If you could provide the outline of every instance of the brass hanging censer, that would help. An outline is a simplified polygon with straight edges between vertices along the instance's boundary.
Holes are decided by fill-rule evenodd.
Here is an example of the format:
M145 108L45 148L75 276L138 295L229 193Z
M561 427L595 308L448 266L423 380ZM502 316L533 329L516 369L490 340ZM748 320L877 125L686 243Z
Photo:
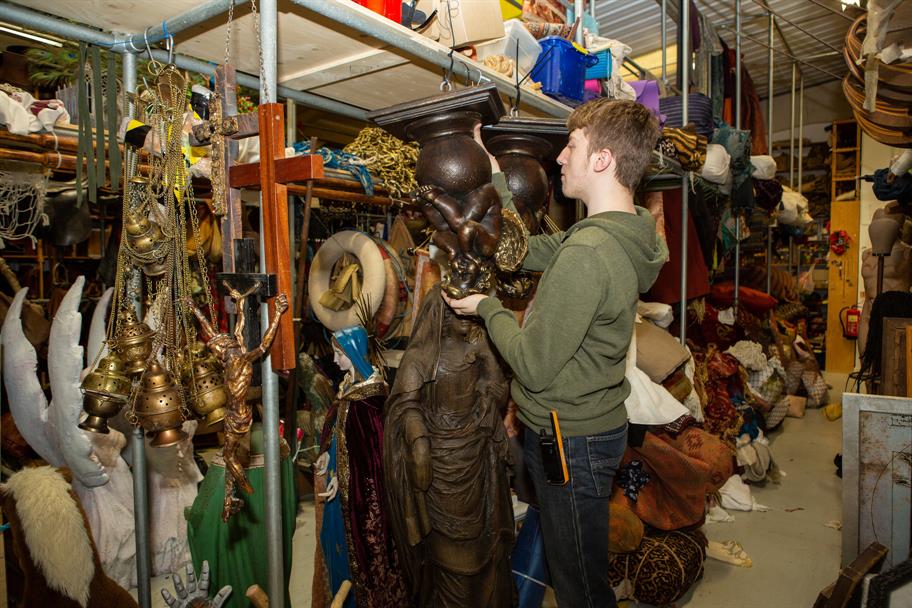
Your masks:
M121 329L117 337L116 348L125 362L124 373L135 376L144 372L146 368L146 363L152 353L154 333L145 322L140 322L132 306L126 306L121 311Z
M221 364L207 350L205 345L197 340L191 347L189 356L184 368L184 385L189 386L192 397L191 408L198 417L203 418L202 425L208 428L223 421L226 414L225 406L228 401L228 396L224 381L224 373Z
M181 428L184 418L182 411L183 402L180 389L172 375L153 359L148 365L143 377L141 385L134 404L134 413L140 425L151 439L150 445L154 447L167 447L187 438L187 434Z
M125 404L129 396L131 387L131 381L124 373L124 362L116 351L111 351L100 360L96 368L86 376L81 385L84 396L83 409L89 416L77 426L81 429L95 433L108 434L107 419L117 415Z

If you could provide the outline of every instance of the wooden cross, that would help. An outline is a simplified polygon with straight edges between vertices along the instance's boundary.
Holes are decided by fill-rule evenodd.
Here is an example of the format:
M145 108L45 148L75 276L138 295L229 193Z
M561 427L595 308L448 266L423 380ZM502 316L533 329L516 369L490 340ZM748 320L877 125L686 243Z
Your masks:
M318 155L308 155L285 158L284 107L279 103L261 104L256 114L237 114L234 69L230 66L220 66L215 73L220 82L221 116L194 128L194 137L199 144L216 137L229 137L230 145L226 147L226 155L217 164L226 185L226 213L223 220L223 264L226 272L236 272L234 253L234 241L242 237L240 188L261 189L263 223L262 227L266 273L277 274L277 292L286 294L290 300L295 296L291 278L291 256L289 241L287 183L324 177L322 158ZM279 371L295 369L296 357L292 315L283 315L270 353L273 369ZM237 139L258 135L260 144L260 162L236 165ZM270 302L270 319L275 313L274 302ZM257 118L254 126L253 115Z

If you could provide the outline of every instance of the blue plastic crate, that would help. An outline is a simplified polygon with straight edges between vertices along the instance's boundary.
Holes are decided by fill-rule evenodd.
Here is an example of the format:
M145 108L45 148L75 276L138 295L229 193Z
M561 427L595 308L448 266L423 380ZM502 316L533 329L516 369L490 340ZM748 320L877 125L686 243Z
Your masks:
M600 79L606 79L612 77L613 66L609 49L604 49L593 54L598 58L598 63L593 66L586 69L585 80Z
M579 51L572 43L558 36L550 36L540 40L542 51L530 76L532 80L541 83L543 93L558 100L571 105L578 105L583 99L586 69L595 65L599 61L597 56Z

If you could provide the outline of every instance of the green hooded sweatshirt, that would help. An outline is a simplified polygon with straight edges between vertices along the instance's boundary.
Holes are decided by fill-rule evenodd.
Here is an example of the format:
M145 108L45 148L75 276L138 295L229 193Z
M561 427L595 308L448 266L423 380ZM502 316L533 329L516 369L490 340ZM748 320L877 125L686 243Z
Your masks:
M514 373L511 395L519 407L519 419L533 430L550 429L549 411L557 410L562 434L566 436L594 435L614 429L624 424L628 417L623 403L631 391L625 376L626 356L632 336L638 295L651 287L667 257L667 245L657 234L654 220L647 210L636 206L636 214L614 211L597 214L578 222L563 233L531 237L523 269L543 272L531 311L521 329L512 312L504 308L497 298L489 297L480 302L477 312L483 318L492 341Z

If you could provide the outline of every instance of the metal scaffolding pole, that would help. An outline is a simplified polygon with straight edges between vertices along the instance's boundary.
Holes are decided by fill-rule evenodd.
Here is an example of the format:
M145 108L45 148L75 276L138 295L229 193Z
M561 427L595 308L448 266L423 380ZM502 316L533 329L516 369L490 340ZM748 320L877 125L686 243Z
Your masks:
M796 100L797 76L797 63L793 62L791 72L790 112L789 145L789 187L795 189L795 142Z
M768 151L772 156L773 146L773 103L774 81L774 37L775 17L771 11L768 15L768 91L767 118L767 129ZM766 293L771 293L772 258L773 242L773 224L771 221L768 227L767 244L767 254Z
M141 608L151 608L151 564L150 549L148 478L143 429L136 426L130 435L132 463L134 508L135 541L138 595L138 601ZM137 90L136 56L131 53L125 53L122 60L123 74L123 86L128 102L126 114L132 118L135 109L132 96ZM130 180L130 163L126 161L126 180Z
M741 42L741 30L742 26L741 19L741 0L735 0L736 38L736 68L735 91L735 129L741 129L742 120L741 97L742 71ZM735 237L734 284L733 307L736 314L739 306L740 296L740 265L741 243L741 224L742 220L740 206L738 206L735 213Z
M263 416L264 457L264 491L268 573L267 588L271 608L284 608L284 568L282 534L282 494L279 432L278 377L272 368L271 357L267 354L261 365ZM277 71L277 0L260 0L259 38L261 57L260 92L261 102L275 102L277 91L276 81ZM260 306L261 327L265 329L269 326L268 306L264 304ZM266 256L260 254L260 272L266 273ZM264 231L260 229L260 251L265 253ZM265 225L261 193L260 206L260 227Z
M580 25L577 27L575 35L575 42L581 46L584 46L584 33L582 23L583 16L585 11L584 0L574 0L575 4L574 9L574 14L576 18L580 19Z
M682 219L681 248L680 252L681 262L681 284L679 313L680 335L681 344L686 344L687 326L687 267L690 171L685 171L681 181L682 191L681 200L682 204L681 215ZM689 74L690 61L689 18L690 4L689 0L682 0L680 7L678 29L678 36L681 50L679 55L681 59L678 63L682 101L682 124L686 125L689 118L688 114Z
M211 0L164 21L160 24L148 27L145 31L118 38L115 43L114 50L123 51L145 52L148 45L162 41L175 34L204 22L207 20L227 12L230 4L234 4L235 8L248 2L248 0Z
M798 114L798 137L797 160L797 183L798 191L801 192L803 183L803 152L804 106L804 80L803 75L800 78L799 109Z
M661 78L663 85L667 87L668 82L667 71L667 0L661 0Z

